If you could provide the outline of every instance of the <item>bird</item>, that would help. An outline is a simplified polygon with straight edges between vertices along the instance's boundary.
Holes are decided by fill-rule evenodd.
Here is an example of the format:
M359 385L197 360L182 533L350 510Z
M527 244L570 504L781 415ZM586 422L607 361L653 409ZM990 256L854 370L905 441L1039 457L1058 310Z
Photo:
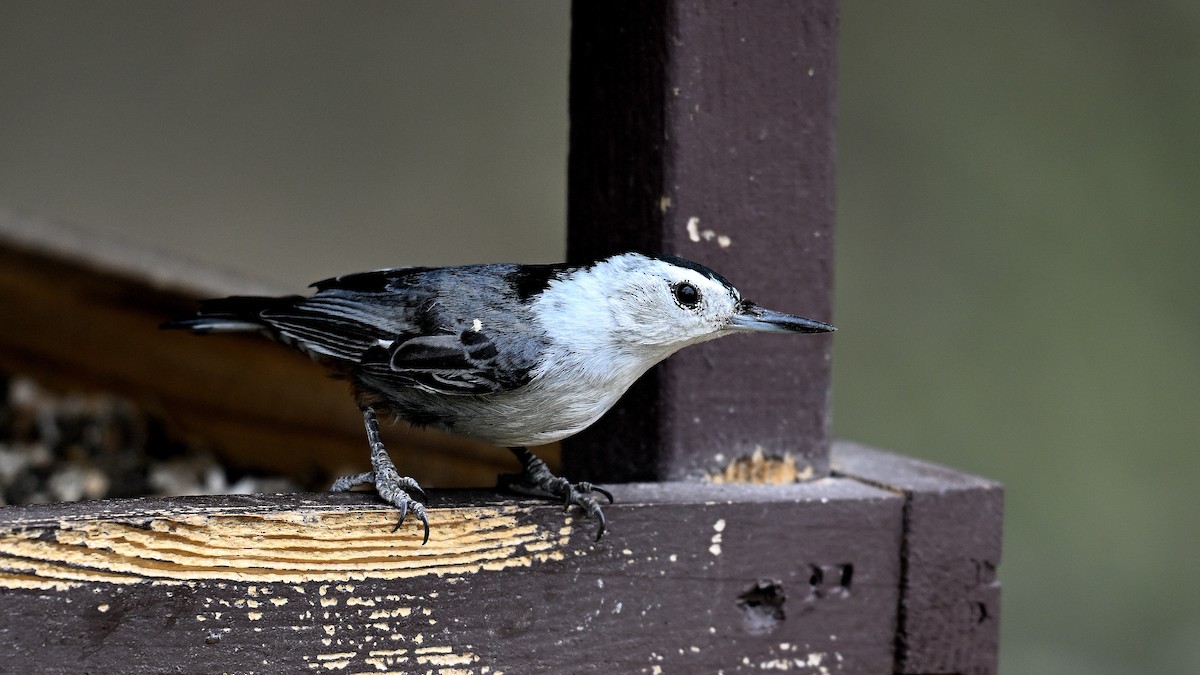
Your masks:
M625 252L582 264L479 264L443 267L401 267L343 275L315 282L311 296L236 296L201 301L195 315L161 324L166 329L187 329L196 334L254 332L301 351L348 380L362 415L370 452L371 471L338 478L329 490L337 492L372 483L378 495L399 511L395 532L410 513L424 525L423 545L430 539L426 494L415 479L400 474L380 436L377 414L393 415L415 426L427 427L509 448L521 463L522 474L502 477L513 490L563 501L565 509L578 508L597 524L596 541L605 533L606 521L596 494L613 503L610 491L585 481L573 482L557 475L527 448L563 440L593 424L650 368L684 347L739 332L820 333L837 330L827 323L764 308L748 300L725 278L708 267L674 255Z

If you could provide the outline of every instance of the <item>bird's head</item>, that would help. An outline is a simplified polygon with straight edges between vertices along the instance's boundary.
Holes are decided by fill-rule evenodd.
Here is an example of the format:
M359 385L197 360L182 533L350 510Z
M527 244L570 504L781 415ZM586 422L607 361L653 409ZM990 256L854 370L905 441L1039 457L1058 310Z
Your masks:
M610 346L662 359L683 347L737 332L811 333L833 331L835 327L813 320L762 308L743 298L733 285L712 269L675 256L648 256L637 253L625 253L605 259L572 274L570 312L576 318L588 317L576 330L608 335Z

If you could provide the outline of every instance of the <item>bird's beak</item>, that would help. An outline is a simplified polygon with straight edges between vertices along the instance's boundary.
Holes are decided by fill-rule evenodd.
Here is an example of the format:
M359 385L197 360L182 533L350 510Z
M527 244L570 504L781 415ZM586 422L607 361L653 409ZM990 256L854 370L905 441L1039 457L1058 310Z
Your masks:
M766 309L748 301L741 301L739 311L732 318L729 325L732 329L742 331L751 331L793 333L810 333L831 332L837 330L834 326L806 318Z

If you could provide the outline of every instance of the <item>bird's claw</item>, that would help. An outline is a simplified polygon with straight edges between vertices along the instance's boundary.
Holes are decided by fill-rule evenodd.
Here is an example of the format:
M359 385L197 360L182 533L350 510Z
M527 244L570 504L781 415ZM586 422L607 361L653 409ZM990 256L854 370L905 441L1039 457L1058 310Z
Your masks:
M408 500L396 505L400 512L396 523L392 530L393 533L399 530L410 511L411 504L411 510L422 523L424 531L422 545L427 544L430 536L430 526L424 506L420 503L414 500Z
M574 490L586 495L587 493L594 492L598 493L605 497L610 505L614 503L614 498L611 492L604 488L595 485L589 482L583 481L572 486Z
M574 494L574 499L567 505L566 510L570 509L571 504L576 505L583 509L587 516L591 519L597 521L597 529L594 540L598 542L606 530L606 520L602 510L599 504L595 499L585 492L579 492L575 490L580 486L572 486L572 491ZM595 491L605 495L608 499L610 504L613 503L612 497L606 490L594 488L594 486L589 486Z
M425 506L422 502L427 499L425 493L413 479L400 476L392 472L388 472L381 476L377 474L375 484L376 490L383 499L399 509L399 516L393 532L397 531L403 523L407 516L411 513L422 523L424 531L422 544L428 543L430 533L430 528ZM419 495L420 501L411 495L415 493Z
M404 489L411 496L415 496L416 501L422 504L428 503L429 499L425 491L414 481L411 485L406 485Z
M501 476L501 485L518 492L537 496L561 499L565 512L569 512L573 507L579 507L586 517L596 521L597 529L595 540L599 540L606 530L606 520L599 502L593 497L592 493L601 494L610 504L615 502L613 496L608 490L585 481L574 483L553 474L538 460L529 463L524 473Z
M377 418L373 409L369 406L363 406L362 410L367 438L371 448L371 462L373 470L337 479L331 488L332 491L346 491L354 487L368 483L373 483L379 496L399 510L399 517L392 531L397 532L410 512L420 520L424 529L422 545L427 544L430 536L430 528L424 503L428 501L428 496L414 478L400 475L385 448L379 433Z
M336 480L330 489L335 492L347 491L362 484L374 483L376 491L384 500L399 509L399 516L392 531L397 532L410 513L414 514L422 523L424 531L422 545L428 542L430 535L430 527L424 503L428 501L428 496L415 480L409 477L401 476L393 470L389 471L385 469L379 472L373 471L342 477Z
M587 482L581 482L572 484L561 478L561 483L555 486L555 492L562 492L564 499L564 513L570 511L572 507L576 506L583 510L587 517L597 522L597 530L594 541L599 541L606 529L606 520L599 502L590 493L595 492L604 496L611 505L614 501L610 492Z

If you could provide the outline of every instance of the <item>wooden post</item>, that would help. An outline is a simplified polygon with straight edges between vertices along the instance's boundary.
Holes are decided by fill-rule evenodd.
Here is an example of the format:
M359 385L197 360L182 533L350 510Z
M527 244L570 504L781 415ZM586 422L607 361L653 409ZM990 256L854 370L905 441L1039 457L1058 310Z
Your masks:
M701 0L658 0L650 2L577 2L573 4L568 255L576 262L630 249L675 253L715 268L760 305L829 321L831 306L837 3L833 0L797 2L712 2ZM759 449L769 457L789 457L799 476L820 477L828 471L829 336L760 336L729 338L684 350L651 372L599 423L563 444L566 471L600 481L692 479L717 473Z

